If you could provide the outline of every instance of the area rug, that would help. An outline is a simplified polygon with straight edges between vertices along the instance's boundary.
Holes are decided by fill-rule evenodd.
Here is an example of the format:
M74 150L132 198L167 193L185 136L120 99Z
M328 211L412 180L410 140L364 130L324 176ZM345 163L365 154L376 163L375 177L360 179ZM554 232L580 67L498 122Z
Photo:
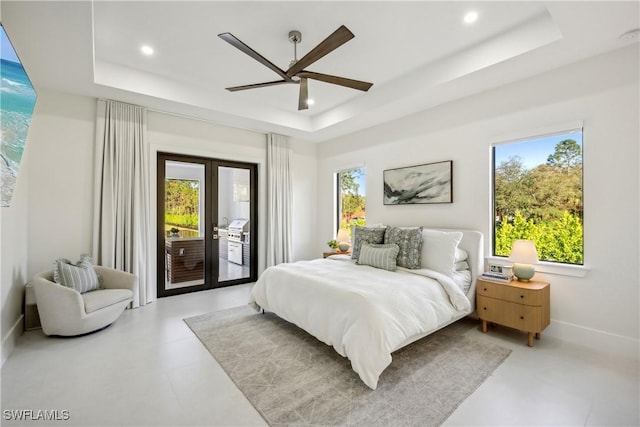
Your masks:
M369 389L351 368L349 360L340 356L333 348L321 342L301 329L271 313L261 314L249 307L245 306L184 319L187 324L270 426L436 426L442 424L464 399L477 389L508 356L511 350L483 342L461 334L461 328L454 324L394 353L392 363L381 375L376 391Z

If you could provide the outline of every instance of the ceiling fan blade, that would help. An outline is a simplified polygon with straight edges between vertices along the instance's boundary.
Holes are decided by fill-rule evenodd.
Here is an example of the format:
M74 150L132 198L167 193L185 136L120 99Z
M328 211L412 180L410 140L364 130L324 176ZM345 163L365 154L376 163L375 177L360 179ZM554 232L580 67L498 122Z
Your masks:
M218 38L219 37L230 44L264 65L272 70L282 77L285 80L292 82L291 77L284 72L284 71L260 54L241 41L229 32L224 33L218 34Z
M373 84L373 83L350 79L342 77L319 73L312 72L308 71L300 71L297 75L302 78L308 78L325 82L343 86L363 91L368 91Z
M308 83L307 78L301 78L300 81L299 102L298 107L298 111L304 110L308 109Z
M354 35L346 26L342 25L335 31L308 53L288 69L286 73L289 77L293 76L308 66L334 50L354 37Z
M249 89L271 86L283 84L287 84L296 83L295 81L281 80L277 80L279 81L275 81L260 83L245 85L226 88L226 90L233 92L238 91Z

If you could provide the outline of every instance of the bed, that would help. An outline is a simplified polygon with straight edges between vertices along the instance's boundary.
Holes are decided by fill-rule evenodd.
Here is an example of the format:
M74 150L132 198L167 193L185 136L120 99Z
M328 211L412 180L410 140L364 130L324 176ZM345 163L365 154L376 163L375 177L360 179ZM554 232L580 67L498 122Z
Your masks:
M266 269L253 287L249 302L261 309L272 312L299 327L336 350L342 357L348 357L354 370L368 387L376 389L380 375L391 362L393 352L442 328L474 312L475 308L475 284L483 264L483 237L480 232L470 230L420 229L422 240L418 269L398 267L395 271L359 264L349 255L335 255L327 258L281 264ZM361 246L364 251L388 245L370 245L365 242ZM365 257L362 253L358 262Z

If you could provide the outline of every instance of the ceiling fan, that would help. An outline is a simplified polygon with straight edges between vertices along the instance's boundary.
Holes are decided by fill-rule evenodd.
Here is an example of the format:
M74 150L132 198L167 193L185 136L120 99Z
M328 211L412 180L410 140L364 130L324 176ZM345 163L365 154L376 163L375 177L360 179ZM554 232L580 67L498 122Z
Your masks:
M300 31L289 31L289 39L294 45L294 58L286 71L280 68L274 64L230 33L226 32L218 35L222 39L264 65L278 74L283 79L274 81L225 88L229 91L237 91L283 84L300 84L298 110L304 110L308 108L308 79L316 80L364 91L368 91L372 83L309 71L304 69L356 36L346 27L342 25L313 49L299 60L297 58L297 44L301 42L302 37Z

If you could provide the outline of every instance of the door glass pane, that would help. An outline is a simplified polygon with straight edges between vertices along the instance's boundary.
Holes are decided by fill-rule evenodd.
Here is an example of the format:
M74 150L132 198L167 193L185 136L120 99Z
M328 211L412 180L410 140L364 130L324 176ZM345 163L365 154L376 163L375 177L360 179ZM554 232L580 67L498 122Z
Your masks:
M165 161L165 221L164 225L165 235L165 289L172 289L195 286L204 285L204 235L205 231L204 226L205 166L201 164L175 161Z
M250 217L250 173L249 169L220 166L218 170L218 208L219 240L219 282L250 277L250 234L251 230Z

